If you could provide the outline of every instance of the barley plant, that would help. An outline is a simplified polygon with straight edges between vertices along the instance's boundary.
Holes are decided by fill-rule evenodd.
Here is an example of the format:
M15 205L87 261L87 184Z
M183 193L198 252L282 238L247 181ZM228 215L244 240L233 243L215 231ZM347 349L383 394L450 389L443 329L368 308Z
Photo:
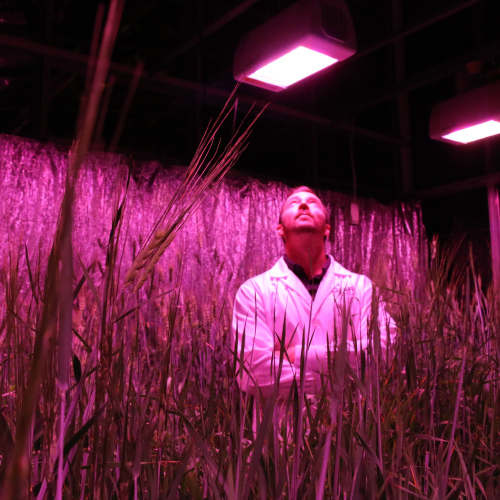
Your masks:
M161 258L191 216L243 151L250 128L241 128L226 147L219 147L216 135L232 108L230 102L207 132L180 187L157 220L129 268L124 265L131 209L127 204L128 175L116 191L111 226L102 260L79 254L72 241L72 218L79 169L91 144L100 98L124 1L112 0L99 49L95 46L80 118L80 133L71 152L66 187L51 251L30 247L20 235L5 235L9 249L0 264L0 283L5 295L0 306L0 486L2 498L71 499L307 499L454 499L499 498L500 400L498 392L500 333L499 290L487 285L477 273L472 251L467 262L458 262L456 245L432 244L426 277L411 289L386 270L392 268L381 261L380 272L372 277L377 286L372 311L378 311L378 301L384 301L398 328L387 351L379 349L379 326L374 317L370 324L370 345L349 364L346 349L348 321L332 335L336 345L329 358L329 371L318 394L306 394L300 377L287 395L277 397L279 380L268 397L249 397L237 385L246 367L230 333L232 298L213 276L197 284L197 291L182 285L193 256L179 253L176 266L163 267ZM276 361L278 370L287 361L284 348ZM222 272L223 262L214 261L212 273Z
M331 353L330 372L319 395L304 394L300 379L285 398L252 397L239 390L238 381L242 374L241 356L230 337L231 299L209 280L198 284L202 292L194 298L183 287L183 274L191 256L179 255L177 265L164 270L159 263L146 278L142 289L124 283L128 271L121 265L127 230L123 223L127 197L127 178L114 202L114 214L104 260L90 262L62 243L58 262L53 251L47 255L20 244L12 245L0 273L5 296L0 319L2 409L0 415L1 487L14 498L139 498L143 499L206 498L339 498L343 499L472 498L495 498L498 493L499 403L497 384L500 317L498 298L493 287L485 288L475 269L473 252L467 262L458 262L455 245L441 246L433 241L427 277L420 289L407 289L383 272L373 301L384 300L399 329L388 351L377 349L377 322L371 321L372 345L359 355L356 367L346 363L345 345L346 328L336 333L336 350ZM24 416L34 366L38 365L33 415ZM15 464L20 428L27 420L26 441ZM284 351L276 363L287 363Z

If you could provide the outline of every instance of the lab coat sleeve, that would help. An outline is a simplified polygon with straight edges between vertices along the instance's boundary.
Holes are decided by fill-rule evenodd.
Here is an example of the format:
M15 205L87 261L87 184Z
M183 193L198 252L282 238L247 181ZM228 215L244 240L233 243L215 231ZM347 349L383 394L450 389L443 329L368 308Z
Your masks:
M307 352L306 367L307 371L313 371L326 376L330 371L328 364L328 347L325 345L311 345ZM346 352L347 360L354 368L356 361L356 353L347 346ZM295 349L295 365L299 368L301 361L302 347L296 344ZM338 355L338 351L335 351L335 346L331 345L330 348L330 355L331 363L334 363L334 358Z
M276 342L277 337L269 325L274 323L268 316L272 314L272 308L265 302L263 294L259 288L253 280L249 280L242 285L236 295L233 314L232 329L232 335L233 343L237 339L238 356L240 360L244 337L244 367L239 366L240 373L237 378L242 389L252 394L258 394L258 387L266 397L271 393L278 374L279 358L275 353L279 346ZM284 357L279 383L280 387L279 393L283 393L290 388L295 377L299 377L298 370Z

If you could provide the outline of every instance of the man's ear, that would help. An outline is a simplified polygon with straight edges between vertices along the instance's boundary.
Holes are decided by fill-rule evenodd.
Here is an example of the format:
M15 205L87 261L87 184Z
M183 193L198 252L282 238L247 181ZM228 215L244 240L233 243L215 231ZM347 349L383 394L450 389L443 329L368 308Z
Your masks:
M328 238L329 234L330 234L331 226L329 224L325 224L325 231L324 233L325 239Z
M278 224L276 228L278 236L284 237L284 233L282 223Z

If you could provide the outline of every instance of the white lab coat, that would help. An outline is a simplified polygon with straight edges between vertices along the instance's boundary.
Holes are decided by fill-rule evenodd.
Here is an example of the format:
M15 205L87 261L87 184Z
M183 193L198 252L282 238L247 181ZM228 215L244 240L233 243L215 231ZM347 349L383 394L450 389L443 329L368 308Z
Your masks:
M242 389L257 395L257 384L265 397L270 393L279 363L274 351L279 349L285 321L285 344L288 349L295 347L295 362L291 366L285 357L280 378L280 394L287 394L295 377L299 383L300 364L303 341L310 346L306 353L305 391L309 394L316 394L321 386L321 375L328 375L328 344L332 355L341 342L342 332L342 306L350 307L347 347L351 366L358 363L360 350L368 347L368 328L372 307L372 282L365 276L350 272L344 268L330 256L331 263L319 286L314 301L300 280L288 267L282 257L269 271L246 281L237 292L234 306L232 328L232 339L238 338L238 351L240 355L244 335L244 362L248 372L243 369L242 378L238 377ZM394 322L385 312L384 306L380 303L379 310L380 340L382 349L386 348L388 336L395 332Z

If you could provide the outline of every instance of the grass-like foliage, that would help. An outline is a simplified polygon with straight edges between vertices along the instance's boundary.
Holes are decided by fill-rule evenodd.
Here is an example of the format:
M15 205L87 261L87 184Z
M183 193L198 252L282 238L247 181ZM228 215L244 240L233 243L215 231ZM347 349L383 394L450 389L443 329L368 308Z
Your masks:
M183 267L190 265L188 256L181 257L176 270L149 274L142 289L124 288L126 270L120 265L126 232L122 224L126 207L126 182L117 202L105 262L88 262L75 251L61 250L60 265L54 265L54 255L35 255L29 248L11 252L0 273L6 295L0 323L2 408L0 416L1 487L15 484L15 498L117 498L165 499L184 498L340 498L344 499L467 498L494 498L498 494L500 406L497 386L500 315L498 297L492 288L485 293L471 257L468 263L457 264L454 248L441 249L434 241L427 281L420 290L400 290L397 283L382 282L374 301L384 300L398 326L398 335L388 352L378 352L375 346L360 354L358 366L351 368L342 349L345 331L333 332L338 338L337 350L331 353L331 374L322 392L312 397L301 390L300 379L286 398L252 398L240 391L237 381L242 369L240 355L229 340L230 309L221 293L204 283L203 301L194 303L182 288ZM31 369L35 363L41 364L37 381L39 391L21 458L23 475L15 476L15 450ZM72 368L63 385L58 353L67 348L56 339L61 327L71 329L69 350ZM71 321L53 301L54 282L69 298ZM60 311L47 319L47 308ZM277 363L287 363L284 352ZM48 333L40 340L41 327Z
M180 256L176 269L162 270L160 258L182 227L243 151L251 127L239 130L226 147L218 148L216 135L232 108L228 105L203 138L183 183L160 215L129 270L122 265L127 239L127 177L116 199L104 261L90 261L72 245L72 217L79 169L91 144L103 86L124 1L111 0L99 50L94 46L88 76L88 90L82 102L79 139L71 151L66 189L50 254L23 245L11 246L0 267L1 289L5 291L0 310L0 398L0 498L113 499L294 499L317 498L365 499L450 498L498 498L500 405L497 383L499 370L500 316L498 296L492 288L485 293L473 261L458 266L454 250L434 248L427 277L419 289L407 290L381 270L372 310L383 299L398 326L398 334L387 352L377 348L377 321L371 321L372 345L358 356L354 367L346 359L347 319L333 336L337 340L323 388L317 395L306 394L300 378L287 395L253 398L239 389L243 358L229 338L232 299L210 282L200 283L196 301L183 286L183 270L191 265L191 255ZM94 30L98 39L103 9ZM276 363L287 363L284 349Z

